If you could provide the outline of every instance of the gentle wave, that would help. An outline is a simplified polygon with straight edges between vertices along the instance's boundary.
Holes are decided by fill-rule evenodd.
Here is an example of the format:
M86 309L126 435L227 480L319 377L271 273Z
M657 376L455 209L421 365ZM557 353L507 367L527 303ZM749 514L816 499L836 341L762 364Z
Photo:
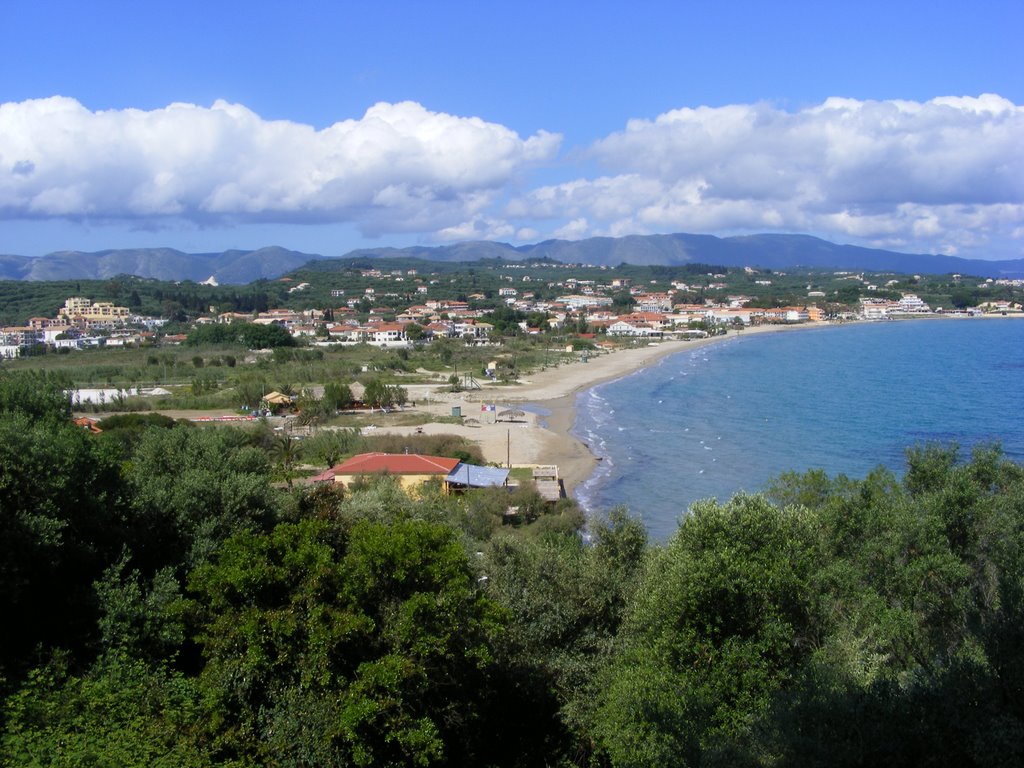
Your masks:
M980 443L1001 442L1008 457L1024 462L1024 429L1018 417L1024 407L1024 382L1018 372L1024 365L1024 320L965 320L961 321L915 321L815 329L800 332L735 338L723 343L674 355L647 369L579 394L575 432L601 460L596 472L576 489L576 498L589 512L622 504L641 514L653 537L666 538L674 529L680 513L700 498L724 499L741 490L758 491L781 472L822 468L831 475L862 476L880 464L901 473L907 446L929 442L958 443L966 450Z

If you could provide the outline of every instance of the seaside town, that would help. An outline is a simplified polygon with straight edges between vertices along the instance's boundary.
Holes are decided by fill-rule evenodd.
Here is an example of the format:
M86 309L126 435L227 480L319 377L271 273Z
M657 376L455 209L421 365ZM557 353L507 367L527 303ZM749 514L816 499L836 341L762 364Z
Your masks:
M501 274L497 290L467 293L464 299L431 298L432 288L440 282L436 276L422 279L416 269L358 269L359 281L368 284L355 296L345 289L330 289L330 302L322 308L278 308L249 312L208 310L175 324L176 332L162 332L170 318L145 315L124 306L80 296L69 297L51 316L28 317L23 324L0 327L0 357L11 358L38 351L41 345L53 351L151 344L176 345L186 341L188 329L211 324L250 323L283 328L294 339L313 346L367 344L382 347L422 345L437 339L461 339L474 344L490 344L500 337L490 319L499 307L518 314L517 333L535 336L577 330L572 336L583 339L694 338L728 328L829 321L882 320L929 316L958 317L1021 314L1021 301L994 299L967 306L931 306L915 293L894 291L901 281L892 277L883 283L870 275L836 272L832 278L856 285L865 294L844 305L808 285L803 302L789 306L759 306L759 294L729 294L725 273L708 273L700 285L681 280L639 282L617 276L604 281L571 277L539 283L529 274ZM301 306L301 297L312 285L285 277L278 281L284 297ZM974 281L976 290L1022 289L1023 280L990 279ZM755 289L771 287L772 279L749 267L745 271ZM509 270L527 271L528 265L509 265ZM950 281L958 286L965 278L952 274ZM697 292L708 295L699 303L692 300Z
M723 336L834 324L920 318L1024 317L1020 300L1024 281L945 276L711 268L597 267L579 264L492 262L447 265L407 260L397 263L322 262L274 280L241 287L147 281L125 277L96 283L93 294L66 296L55 310L0 329L0 355L11 366L59 371L68 377L79 426L99 432L103 413L157 411L203 423L265 422L297 442L325 431L352 428L381 437L453 434L479 447L475 464L426 455L361 454L323 470L299 461L282 476L287 483L354 482L353 460L365 472L391 474L424 482L438 477L445 489L528 483L548 502L564 497L593 470L595 457L568 434L569 422L553 428L520 404L557 400L598 381L622 375L684 345L702 345ZM158 301L163 315L144 311ZM128 296L124 304L106 298Z

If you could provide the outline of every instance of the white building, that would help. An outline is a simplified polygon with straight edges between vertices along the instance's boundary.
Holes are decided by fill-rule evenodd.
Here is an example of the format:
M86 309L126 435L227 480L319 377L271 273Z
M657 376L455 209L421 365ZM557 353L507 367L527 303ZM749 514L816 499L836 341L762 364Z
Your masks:
M565 305L568 309L573 311L591 307L610 306L613 302L613 298L607 296L589 295L577 295L559 296L556 301Z
M896 305L896 311L900 313L930 313L931 309L926 303L917 296L913 294L903 294L901 298Z

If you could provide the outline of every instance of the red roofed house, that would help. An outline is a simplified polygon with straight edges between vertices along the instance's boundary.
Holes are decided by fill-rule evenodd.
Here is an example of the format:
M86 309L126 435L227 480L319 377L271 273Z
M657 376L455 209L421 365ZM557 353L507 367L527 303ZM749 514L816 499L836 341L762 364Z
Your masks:
M407 489L433 479L444 481L460 462L459 459L415 454L394 454L376 452L356 455L314 479L325 481L330 480L348 487L359 477L386 474L397 477L403 487Z

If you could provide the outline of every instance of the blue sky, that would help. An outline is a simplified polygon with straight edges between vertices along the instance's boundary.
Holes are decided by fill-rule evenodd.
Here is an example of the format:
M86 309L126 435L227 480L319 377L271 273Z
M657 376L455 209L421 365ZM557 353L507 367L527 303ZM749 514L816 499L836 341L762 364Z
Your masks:
M546 238L684 231L725 235L767 231L808 232L840 242L986 258L1020 258L1024 237L1024 55L1020 41L1024 17L1020 2L553 3L127 2L6 2L0 8L0 253L37 255L56 250L167 246L194 252L276 245L332 256L360 247L493 238L522 244Z

